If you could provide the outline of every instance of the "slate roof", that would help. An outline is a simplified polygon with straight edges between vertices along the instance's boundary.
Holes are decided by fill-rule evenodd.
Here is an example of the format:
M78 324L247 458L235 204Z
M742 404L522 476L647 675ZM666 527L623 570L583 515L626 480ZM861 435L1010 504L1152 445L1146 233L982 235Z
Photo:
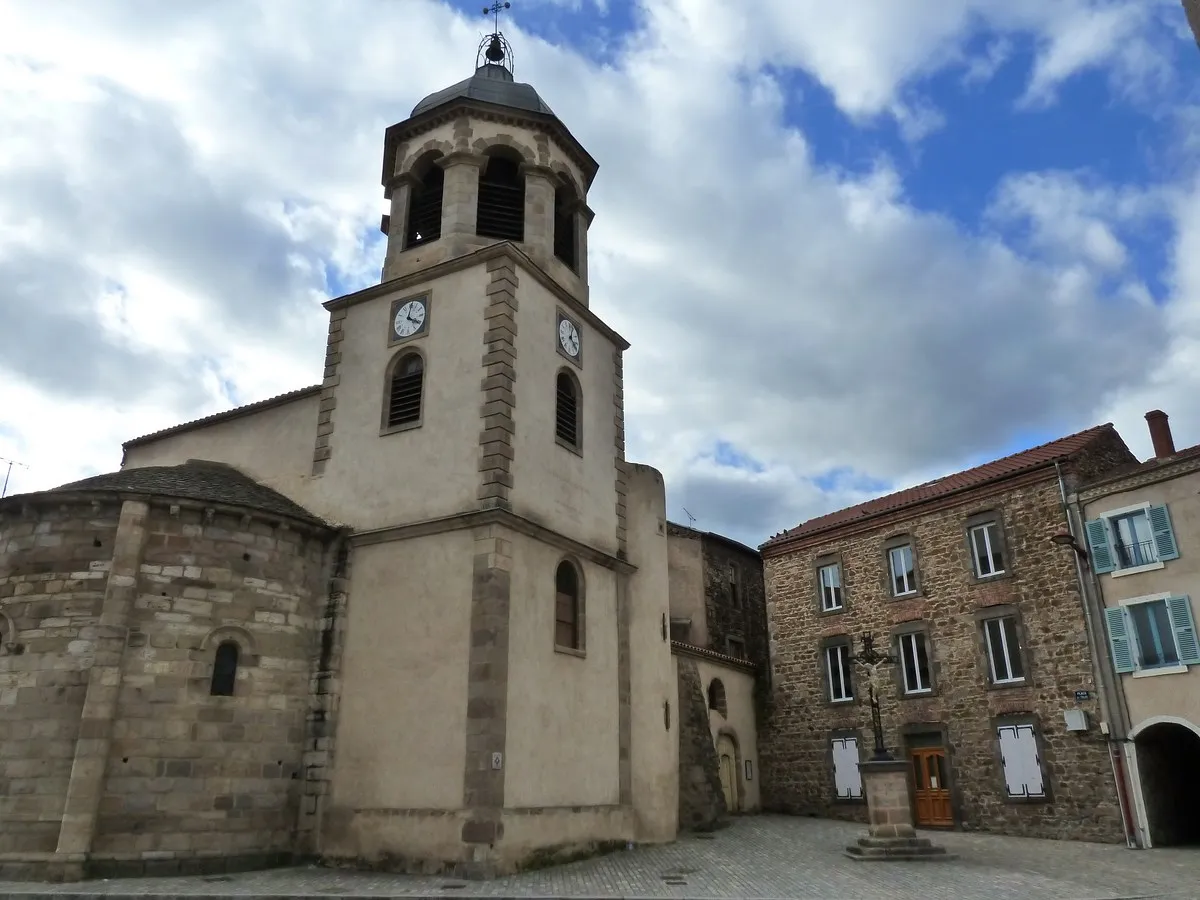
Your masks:
M40 497L63 493L112 492L124 494L140 494L242 507L251 510L275 514L327 527L329 524L282 494L258 482L231 466L208 461L190 460L185 464L174 466L153 466L134 468L98 475L33 494L17 495L25 498Z
M252 403L236 407L130 439L123 443L123 448L129 448L184 431L253 413L319 393L322 386L317 384L287 392Z
M553 116L553 112L530 84L516 82L510 72L501 65L486 64L479 67L472 76L454 85L428 95L413 108L411 116L415 116L456 99L464 98L481 101L516 109Z
M1116 431L1111 423L1106 423L982 465L809 520L772 537L761 546L762 551L782 543L831 530L835 528L933 500L1051 465L1075 455L1103 435Z

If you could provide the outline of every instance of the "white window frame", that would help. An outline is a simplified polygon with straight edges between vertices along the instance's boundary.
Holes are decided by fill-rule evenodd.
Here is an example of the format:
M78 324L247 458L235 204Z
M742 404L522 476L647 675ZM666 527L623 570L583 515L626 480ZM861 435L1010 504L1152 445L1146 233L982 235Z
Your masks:
M999 745L1002 761L1002 771L1007 797L1015 799L1043 799L1047 797L1046 784L1046 773L1042 762L1035 728L1031 723L1005 723L998 726L995 733ZM1031 790L1031 783L1028 778L1022 781L1022 792L1014 792L1009 774L1019 774L1010 770L1009 761L1015 758L1011 752L1024 743L1027 739L1031 743L1033 756L1033 766L1038 776L1037 787Z
M828 696L831 703L849 703L854 701L853 683L851 677L850 645L840 643L826 646L825 651ZM848 689L844 696L835 696L833 673L835 663L838 668L843 688Z
M840 574L840 563L835 562L818 567L818 576L821 593L822 612L830 612L844 609L843 592ZM836 577L836 585L826 585L824 574L828 570L833 570ZM837 592L834 604L830 602L830 595L835 587Z
M976 540L977 533L982 533L985 547L985 554L989 567L993 564L993 553L995 549L992 545L989 529L994 528L998 533L1001 527L999 520L992 520L972 526L969 530L969 535L972 551L972 566L978 578L989 578L1006 573L1006 568L995 569L985 573L979 571L979 565L980 555ZM1003 550L1003 543L1000 541L1000 549ZM1007 562L1002 553L1002 562Z
M856 736L840 736L831 739L831 752L833 764L833 776L835 797L840 800L854 800L863 798L863 788L861 774L858 741ZM851 755L853 756L853 772L845 772L846 778L842 780L847 793L842 793L839 783L839 759L845 763L849 764ZM853 753L847 752L849 748L853 748Z
M1154 504L1147 502L1098 513L1096 517L1104 522L1114 563L1119 562L1115 538L1116 534L1113 520L1128 515L1141 512L1149 523L1149 511ZM1146 564L1124 568L1117 566L1109 573L1110 577L1116 578L1164 568L1166 563L1157 558L1157 547L1152 537L1150 542L1155 554L1155 561Z
M894 597L908 596L917 593L916 578L915 549L911 541L888 548L888 557L891 592ZM909 552L913 577L913 582L909 584L908 571L904 572L905 591L896 592L897 574L895 570L894 554L905 549Z
M905 695L927 694L932 692L932 662L931 643L927 634L923 631L902 632L899 636L900 652L902 667L901 675L902 679L902 687ZM920 669L916 659L917 647L916 642L919 637L924 644L929 678L929 684L922 684ZM913 689L909 689L910 648L912 657L911 664L915 667L913 671L918 687Z
M1020 652L1020 647L1010 648L1008 641L1008 635L1002 623L1007 620L1011 620L1013 624L1013 631L1018 632L1018 617L1014 614L1005 614L988 618L983 620L985 648L988 660L990 677L993 684L1001 685L1020 684L1027 680L1026 674L1016 677L1012 676L1012 660L1016 658L1020 659L1023 674L1025 670L1025 661ZM993 653L993 645L990 633L990 629L993 623L997 626L1007 669L1009 676L1003 679L998 678Z
M1130 675L1134 678L1143 678L1187 673L1189 666L1183 663L1146 668L1142 666L1141 642L1138 636L1136 624L1130 612L1127 619L1128 639L1133 642L1131 649L1133 654L1134 670ZM1155 594L1123 599L1118 602L1118 606L1126 608L1148 603L1161 602L1165 604L1170 625L1170 637L1173 643L1177 660L1181 657L1175 627L1175 623L1168 600L1174 595L1171 591Z

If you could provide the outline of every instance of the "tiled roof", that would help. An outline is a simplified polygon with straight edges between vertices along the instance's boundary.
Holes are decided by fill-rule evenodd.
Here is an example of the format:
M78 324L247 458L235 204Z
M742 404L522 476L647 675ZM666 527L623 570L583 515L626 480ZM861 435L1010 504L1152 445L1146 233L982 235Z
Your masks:
M125 494L142 494L236 506L252 510L285 516L310 523L328 526L326 522L280 493L258 482L231 466L201 460L190 460L183 465L140 467L102 474L33 494L15 495L7 499L43 497L61 493L92 492L113 492Z
M125 441L122 446L127 448L199 427L242 416L280 405L318 393L322 386L318 384L283 393L260 401L236 407L193 420L182 423Z
M789 541L827 531L838 527L937 499L962 491L1041 468L1075 455L1104 434L1116 431L1110 422L982 465L815 518L774 536L762 545L761 550Z

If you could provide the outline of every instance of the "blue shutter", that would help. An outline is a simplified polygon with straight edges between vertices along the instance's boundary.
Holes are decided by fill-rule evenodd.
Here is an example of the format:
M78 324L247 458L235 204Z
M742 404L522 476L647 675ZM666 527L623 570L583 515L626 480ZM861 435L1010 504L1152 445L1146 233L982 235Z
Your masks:
M1166 505L1151 506L1148 511L1148 515L1159 560L1171 560L1179 558L1179 553Z
M1106 524L1103 519L1086 521L1085 526L1093 571L1099 574L1111 572L1116 568L1108 540Z
M1176 642L1180 664L1188 665L1200 665L1200 647L1188 596L1171 596L1167 602Z
M1128 631L1128 621L1124 607L1110 607L1105 610L1110 646L1116 673L1127 673L1135 670L1132 644Z

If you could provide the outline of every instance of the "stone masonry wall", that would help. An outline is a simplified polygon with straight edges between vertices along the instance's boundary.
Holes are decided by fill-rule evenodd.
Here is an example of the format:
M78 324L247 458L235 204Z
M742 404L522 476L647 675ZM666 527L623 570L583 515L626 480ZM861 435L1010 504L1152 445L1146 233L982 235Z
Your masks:
M1053 473L1039 481L986 496L965 497L953 508L929 511L772 558L767 552L766 572L774 683L760 745L767 808L780 811L865 820L863 802L835 801L830 743L834 730L857 731L862 757L870 751L871 727L862 667L854 672L855 703L835 706L828 700L822 642L838 636L853 635L874 631L878 648L896 650L893 628L923 624L931 641L932 695L902 698L898 665L885 669L881 706L887 743L894 751L904 746L904 732L940 732L947 747L950 787L956 822L965 829L1045 837L1119 841L1122 831L1110 764L1103 740L1095 730L1082 735L1065 731L1063 710L1076 706L1075 690L1090 690L1092 699L1080 704L1096 722L1096 689L1072 554L1047 540L1065 524L1057 482ZM1016 714L1036 724L1049 799L1019 801L1007 799L995 728L997 717ZM1027 676L1024 686L991 687L978 610L1006 604L1020 616ZM966 517L987 510L1000 511L1007 547L1006 574L984 581L974 579L966 537ZM906 531L914 538L920 593L914 600L890 598L884 540ZM836 613L820 613L815 558L828 552L840 553L845 609ZM1113 461L1121 461L1119 449L1105 448Z
M0 646L0 854L54 853L57 845L91 660L89 652L105 590L120 509L119 502L100 505L73 503L42 507L7 505L0 514L0 624L5 629L1 644L18 643L20 650Z
M706 617L710 649L722 653L730 653L727 637L743 640L747 659L759 667L764 675L768 666L768 648L763 561L758 555L707 537L701 541L704 564ZM729 573L731 563L737 567L738 586L736 601L730 586Z
M720 779L719 763L710 728L706 698L697 665L693 660L677 656L679 739L679 828L701 831L717 828L725 822L727 810Z
M266 863L292 850L304 777L302 763L311 674L319 655L319 634L327 584L325 538L252 516L187 507L154 505L146 522L146 540L134 603L93 854L93 873L156 871L189 870L188 857L248 858ZM228 638L239 644L240 656L234 696L209 696L215 647Z

